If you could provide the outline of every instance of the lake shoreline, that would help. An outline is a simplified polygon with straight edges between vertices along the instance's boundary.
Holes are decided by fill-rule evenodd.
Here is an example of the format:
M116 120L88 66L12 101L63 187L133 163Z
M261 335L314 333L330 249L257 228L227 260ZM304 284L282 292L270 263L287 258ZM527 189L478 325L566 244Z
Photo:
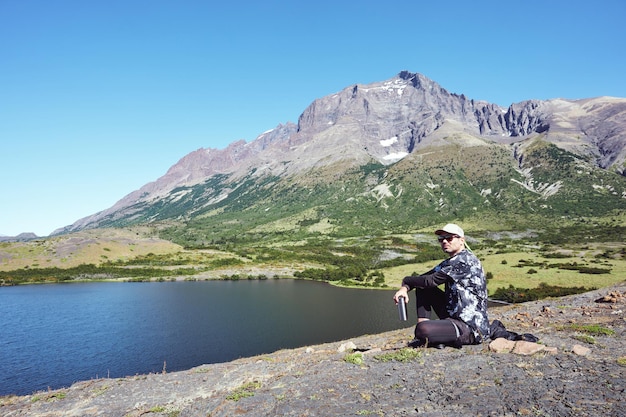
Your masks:
M533 333L547 346L556 348L556 353L539 353L529 356L490 352L485 344L453 349L423 349L416 358L408 361L382 360L384 355L402 352L412 332L409 328L294 349L289 349L223 363L199 366L185 371L167 372L110 379L105 378L78 382L67 388L40 392L22 396L0 397L0 414L7 417L45 417L57 415L105 416L206 417L246 416L411 415L416 412L435 416L484 414L486 410L495 415L626 415L623 397L625 389L626 348L622 342L626 332L626 283L622 282L611 287L572 296L526 303L496 309L490 319L499 319L512 331ZM601 327L612 331L594 336L594 343L581 341L581 329L587 326ZM600 302L610 294L620 294L613 302ZM360 364L347 359L358 352L361 356ZM476 398L499 399L487 406ZM597 390L589 390L590 386L603 387Z
M290 279L270 280L166 282L76 282L65 285L22 285L0 289L0 316L12 318L4 322L0 340L2 351L0 358L0 395L11 393L26 393L46 387L58 388L72 382L100 375L120 376L160 371L165 361L170 371L186 369L205 363L222 362L280 349L308 345L366 333L373 333L404 327L388 292L368 291L334 287L322 282Z

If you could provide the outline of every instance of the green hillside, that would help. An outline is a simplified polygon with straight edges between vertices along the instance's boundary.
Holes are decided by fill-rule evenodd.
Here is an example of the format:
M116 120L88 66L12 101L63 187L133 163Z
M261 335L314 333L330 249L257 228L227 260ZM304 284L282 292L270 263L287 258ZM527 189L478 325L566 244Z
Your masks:
M624 211L626 179L619 175L596 168L585 161L552 145L538 141L525 151L521 166L512 156L509 148L497 145L469 147L452 146L432 148L417 152L391 167L373 163L343 171L340 166L329 166L304 175L285 178L254 175L232 182L225 176L214 177L203 184L171 192L178 197L172 202L161 200L156 204L142 209L140 216L113 222L109 226L120 226L149 219L176 221L176 225L165 229L160 236L185 246L192 247L239 242L295 240L316 236L343 237L410 233L449 221L476 223L486 230L517 230L529 228L544 228L546 224L562 227L584 223L589 219L620 216ZM231 190L227 198L218 199L225 188Z
M482 258L490 278L490 292L510 286L528 288L556 285L563 287L601 287L623 280L626 273L624 237L626 230L626 177L596 167L579 157L538 139L515 152L508 146L483 143L478 146L463 146L461 140L450 141L449 145L419 149L394 165L386 166L372 162L357 168L338 163L289 177L260 175L253 170L241 179L219 174L198 185L174 189L167 197L138 205L102 221L102 228L93 230L87 238L79 233L19 244L4 244L0 251L0 279L5 284L85 279L265 279L271 277L299 277L343 284L394 289L405 275L426 270L443 256L431 233L446 222L458 222L466 229L471 247Z

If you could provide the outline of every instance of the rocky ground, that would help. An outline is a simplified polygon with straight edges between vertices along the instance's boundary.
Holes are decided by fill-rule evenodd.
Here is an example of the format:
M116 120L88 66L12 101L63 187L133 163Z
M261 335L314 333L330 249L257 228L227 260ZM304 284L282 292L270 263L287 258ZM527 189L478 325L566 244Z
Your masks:
M537 352L530 354L494 352L489 343L457 349L407 349L406 344L412 333L412 328L315 346L277 352L227 363L206 365L182 372L144 375L118 379L101 379L79 382L68 388L18 397L13 396L0 398L0 415L7 417L80 416L204 416L438 416L626 416L626 348L624 344L626 329L626 283L576 296L533 302L491 310L491 319L500 319L510 331L534 334L540 338L539 346L523 346Z

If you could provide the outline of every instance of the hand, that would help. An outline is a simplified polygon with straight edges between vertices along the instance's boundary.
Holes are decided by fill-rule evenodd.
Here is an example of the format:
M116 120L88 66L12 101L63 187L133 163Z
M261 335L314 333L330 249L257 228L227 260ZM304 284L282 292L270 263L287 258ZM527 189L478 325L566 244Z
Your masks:
M405 301L408 305L409 299L408 294L408 290L407 288L403 286L395 293L393 299L396 305L399 303L399 297L404 297Z

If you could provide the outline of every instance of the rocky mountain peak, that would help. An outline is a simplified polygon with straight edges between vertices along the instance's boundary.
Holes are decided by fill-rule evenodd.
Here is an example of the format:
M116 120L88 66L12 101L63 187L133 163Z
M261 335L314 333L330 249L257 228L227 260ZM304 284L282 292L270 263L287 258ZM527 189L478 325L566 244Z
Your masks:
M79 229L95 224L105 218L115 218L118 212L165 197L175 189L199 184L216 175L225 175L234 180L254 172L255 177L270 174L283 177L307 172L313 169L339 164L344 169L374 161L384 165L391 165L426 147L454 144L464 146L495 144L509 146L541 135L542 139L573 153L595 158L598 166L623 172L626 158L626 99L602 98L579 100L530 100L512 104L508 108L449 92L437 83L418 73L403 71L394 77L383 81L349 86L340 91L315 100L302 112L297 123L281 124L248 143L242 140L234 142L224 149L201 148L183 157L160 178L125 197L112 207L75 223L70 229ZM521 160L525 146L515 146L511 150Z

